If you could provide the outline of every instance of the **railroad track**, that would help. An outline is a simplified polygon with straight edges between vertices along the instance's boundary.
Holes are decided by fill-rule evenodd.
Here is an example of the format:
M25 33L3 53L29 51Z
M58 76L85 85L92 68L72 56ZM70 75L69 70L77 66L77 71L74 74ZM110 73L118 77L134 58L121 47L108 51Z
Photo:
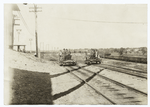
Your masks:
M119 72L123 73L134 76L147 79L147 73L139 70L136 70L128 68L120 67L111 65L103 64L97 64L95 65L106 69L107 69Z
M123 67L116 66L107 64L102 64L100 65L105 65L118 68L129 70L130 70L141 73L148 73L146 71L135 69L131 68Z
M88 81L91 79L88 79L84 80L72 72L76 70L70 71L72 70L68 70L72 75L76 77L78 81L83 82L86 84L98 94L102 96L106 99L112 104L115 105L116 103L112 101L112 100L108 98L103 94L99 91L94 88L94 87L89 84L88 85ZM93 76L90 77L90 78L94 76L98 73L100 73L98 72L96 73L94 73Z
M147 102L147 93L143 92L139 90L128 86L116 81L109 78L101 75L99 74L103 69L97 72L89 71L91 70L85 70L84 68L84 71L81 69L85 67L79 67L78 69L74 69L70 70L67 69L75 78L81 82L83 82L98 94L102 96L112 104L114 105L119 104L146 104ZM121 96L122 99L119 99L117 98ZM119 95L114 95L117 93ZM134 101L129 101L132 99ZM138 98L136 97L137 95L138 97ZM144 101L141 100L144 99ZM143 99L138 99L141 98ZM101 86L100 84L101 82ZM120 91L120 95L119 93ZM108 93L110 94L107 94Z

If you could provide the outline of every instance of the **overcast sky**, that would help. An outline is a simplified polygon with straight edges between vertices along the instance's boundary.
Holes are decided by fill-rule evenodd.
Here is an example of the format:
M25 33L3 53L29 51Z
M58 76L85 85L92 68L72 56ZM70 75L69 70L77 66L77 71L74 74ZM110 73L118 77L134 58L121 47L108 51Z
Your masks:
M43 41L46 49L46 44L49 44L49 48L52 49L52 47L65 48L109 48L132 47L147 47L147 5L133 4L135 5L115 4L38 4L38 7L42 7L42 12L39 12L37 21L38 23L38 38L39 48L41 47L43 50ZM21 13L26 23L29 28L31 33L34 34L35 23L34 14L33 12L29 12L29 7L33 7L32 3L25 6L21 5L23 4L18 4ZM20 34L20 40L22 44L27 44L27 50L30 45L29 38L33 38L32 45L32 49L35 49L35 37L29 33L25 27L21 21L21 28L22 30Z

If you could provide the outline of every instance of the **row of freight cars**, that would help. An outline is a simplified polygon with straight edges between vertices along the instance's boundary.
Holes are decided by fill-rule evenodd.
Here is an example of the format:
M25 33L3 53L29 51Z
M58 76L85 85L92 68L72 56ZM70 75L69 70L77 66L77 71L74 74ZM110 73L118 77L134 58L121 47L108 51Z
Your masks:
M105 56L105 58L110 59L120 60L124 61L128 61L132 62L141 63L147 64L147 58L140 57L136 57L122 56Z

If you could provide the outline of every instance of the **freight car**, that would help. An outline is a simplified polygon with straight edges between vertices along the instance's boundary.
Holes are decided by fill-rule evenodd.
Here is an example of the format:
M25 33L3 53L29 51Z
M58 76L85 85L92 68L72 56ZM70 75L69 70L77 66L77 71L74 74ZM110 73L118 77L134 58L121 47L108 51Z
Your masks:
M126 61L139 63L143 63L147 64L147 58L138 57L134 57L124 56L106 56L103 58L112 59L119 60Z

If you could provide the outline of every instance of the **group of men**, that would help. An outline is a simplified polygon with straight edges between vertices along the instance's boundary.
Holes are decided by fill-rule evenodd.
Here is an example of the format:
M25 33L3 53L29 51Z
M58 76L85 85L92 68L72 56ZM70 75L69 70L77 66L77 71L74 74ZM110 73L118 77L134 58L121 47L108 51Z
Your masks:
M71 58L71 54L70 50L67 49L63 49L63 51L60 50L59 56L60 60L70 60Z
M92 49L91 49L88 55L87 51L85 54L86 59L91 58L96 58L97 57L98 59L98 50Z
M98 51L93 49L92 51L91 49L91 56L94 57L98 57Z
M61 61L64 60L62 61L69 60L71 59L71 54L70 50L66 49L62 49L64 50L60 50L59 55L59 60ZM90 57L90 58L94 58L98 57L98 50L92 49L91 48ZM86 60L88 56L87 57L87 52L86 55Z

